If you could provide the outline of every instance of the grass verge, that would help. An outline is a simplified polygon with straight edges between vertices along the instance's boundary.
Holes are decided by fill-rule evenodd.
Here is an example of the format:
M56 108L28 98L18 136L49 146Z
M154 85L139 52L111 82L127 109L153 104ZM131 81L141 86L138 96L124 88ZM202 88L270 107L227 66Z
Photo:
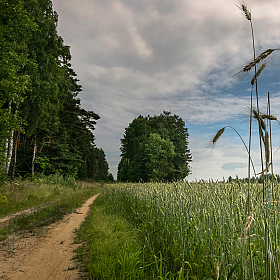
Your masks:
M2 199L2 204L0 201L0 217L3 217L9 214L46 203L47 206L41 209L38 207L37 211L29 215L19 216L11 220L8 225L0 229L0 240L3 240L7 238L8 234L25 230L36 232L37 228L42 226L46 226L62 218L66 214L70 213L75 209L81 206L86 199L100 191L101 184L87 184L86 186L82 184L69 186L70 185L63 185L63 180L58 184L57 182L49 181L45 178L44 182L36 181L20 181L2 185L0 189L0 196ZM49 205L48 202L52 202Z
M91 213L77 232L76 242L84 242L84 245L78 248L77 251L76 259L83 263L82 268L85 279L147 279L144 277L143 264L142 242L138 233L126 220L118 216L109 214L104 211L104 198L101 194L98 199L93 203Z

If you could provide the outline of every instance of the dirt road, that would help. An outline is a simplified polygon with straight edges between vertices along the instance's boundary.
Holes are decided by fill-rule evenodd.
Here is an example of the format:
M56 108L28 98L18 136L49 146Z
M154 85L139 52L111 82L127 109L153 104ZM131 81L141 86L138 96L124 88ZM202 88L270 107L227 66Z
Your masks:
M97 194L86 201L81 208L70 214L65 216L62 220L51 225L41 230L40 234L34 236L30 234L10 236L0 244L0 279L3 280L54 280L79 279L79 271L75 268L75 264L72 259L74 255L74 251L79 245L73 243L74 235L74 231L79 228L82 223L89 212L90 206L99 194Z

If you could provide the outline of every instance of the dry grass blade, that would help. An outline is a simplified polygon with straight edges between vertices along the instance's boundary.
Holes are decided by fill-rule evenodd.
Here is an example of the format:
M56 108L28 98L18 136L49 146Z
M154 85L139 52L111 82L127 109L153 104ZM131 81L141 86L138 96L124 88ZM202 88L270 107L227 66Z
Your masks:
M265 61L260 68L259 68L257 72L254 76L251 82L251 85L254 85L256 83L257 79L266 66L267 64Z
M239 1L238 5L237 6L244 14L247 20L251 21L251 14L248 9L244 1Z
M256 174L256 175L260 175L267 171L267 168L264 169L264 170Z
M225 130L225 127L224 127L220 129L213 138L211 142L213 145L216 143Z
M255 59L254 60L244 67L243 68L243 72L247 72L249 71L257 64L262 60L268 57L272 52L276 50L277 49L269 49L265 51L261 54Z
M249 216L247 218L245 226L243 230L245 232L247 232L251 225L254 219L254 214L252 211Z
M240 237L241 239L243 234L243 238L246 238L247 233L251 225L254 220L254 214L252 211L249 216L247 218L244 228Z

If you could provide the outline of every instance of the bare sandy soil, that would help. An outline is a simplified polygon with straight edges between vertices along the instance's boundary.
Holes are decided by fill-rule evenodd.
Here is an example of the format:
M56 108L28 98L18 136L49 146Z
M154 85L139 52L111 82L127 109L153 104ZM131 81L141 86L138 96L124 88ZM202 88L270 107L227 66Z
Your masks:
M89 213L90 207L99 194L97 194L86 201L83 206L72 213L65 216L62 220L40 230L38 234L34 235L28 234L14 235L10 236L5 240L0 243L0 279L9 280L54 280L79 279L79 272L72 259L74 255L74 251L80 244L73 244L75 234L75 230L79 228L81 224Z

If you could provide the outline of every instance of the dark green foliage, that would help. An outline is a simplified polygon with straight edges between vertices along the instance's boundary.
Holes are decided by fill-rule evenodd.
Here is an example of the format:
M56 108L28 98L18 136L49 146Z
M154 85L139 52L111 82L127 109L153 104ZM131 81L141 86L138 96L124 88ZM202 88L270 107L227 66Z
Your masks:
M264 181L268 181L276 183L280 183L280 175L278 174L262 174L258 177L254 177L250 178L250 182L253 183L261 183L261 185ZM244 178L240 179L237 175L236 178L232 178L230 175L227 181L228 183L233 182L244 182L248 183L249 181L249 179L248 178Z
M28 42L37 27L24 8L24 1L16 0L4 0L0 2L0 167L0 176L3 174L2 169L4 168L5 156L5 145L10 139L12 135L10 131L19 130L20 129L21 119L20 115L16 113L17 108L24 99L26 92L30 87L30 76L24 71L27 67L31 69L35 68L35 64L28 54Z
M144 154L146 161L145 165L147 169L148 173L148 180L158 180L163 181L168 177L172 177L172 174L175 170L172 161L175 156L175 148L173 144L170 140L165 140L161 138L159 134L155 133L151 133L148 138L145 142L144 146Z
M79 178L91 178L98 181L102 180L102 181L110 179L109 176L108 170L109 168L108 164L106 160L104 151L95 147L91 147L86 153L84 157L84 162L80 165L78 174Z
M40 129L57 128L59 120L59 112L62 105L61 102L61 96L63 93L59 88L59 81L66 76L65 75L59 62L60 54L64 48L62 38L58 36L56 29L57 21L57 15L52 9L52 2L48 0L24 0L25 8L28 13L34 20L38 27L36 31L32 33L32 37L28 42L28 55L35 61L37 65L36 69L26 69L26 72L30 75L32 83L32 88L27 93L21 109L23 117L26 121L26 125L25 130L27 135L36 134L38 128Z
M63 39L57 33L58 15L53 10L51 0L3 0L0 4L0 116L0 165L3 170L8 166L6 171L8 176L24 175L36 172L42 172L47 175L55 173L66 175L104 179L108 179L108 165L103 151L95 147L93 131L99 116L94 112L83 109L77 96L82 89L78 82L77 76L70 63L71 57L69 47L64 45ZM80 168L85 162L86 166L84 171ZM0 178L3 173L0 169Z
M167 181L179 180L185 178L190 172L189 162L191 161L191 155L188 146L188 131L183 120L176 115L171 116L170 112L164 112L158 116L146 117L140 116L131 123L125 131L124 137L121 141L121 160L118 166L118 180L123 181L133 181L131 182L158 180Z

